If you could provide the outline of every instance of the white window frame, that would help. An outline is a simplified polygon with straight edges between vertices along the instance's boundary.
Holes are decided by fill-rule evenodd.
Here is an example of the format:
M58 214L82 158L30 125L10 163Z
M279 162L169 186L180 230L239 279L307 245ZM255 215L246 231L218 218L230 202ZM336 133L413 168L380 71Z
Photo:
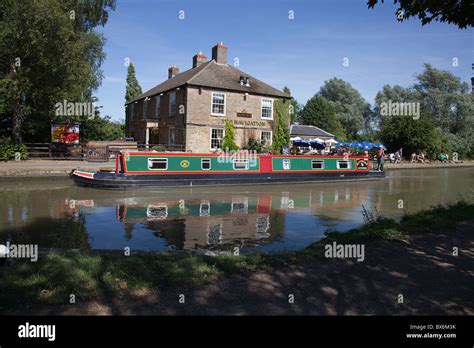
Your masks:
M166 171L168 168L168 158L148 158L147 161L148 170L157 171ZM151 161L156 160L164 160L166 165L166 167L164 168L151 168L150 165L150 159Z
M218 130L222 130L222 137L221 146L222 146L222 142L224 138L225 134L225 129L223 128L210 128L210 148L211 152L213 150L222 149L222 147L219 147L213 148L212 145L212 132L214 129Z
M176 115L177 106L176 99L176 91L175 93L174 91L169 93L169 116L173 116ZM172 96L174 100L174 112L172 109Z
M283 170L291 170L291 160L289 159L283 159L282 162L282 166ZM285 166L285 163L289 165Z
M216 116L225 116L226 114L226 93L220 92L212 92L211 95L211 115ZM221 113L214 113L213 110L213 102L214 96L215 94L219 94L224 96L224 111L221 115Z
M265 143L265 145L271 146L272 144L273 135L273 131L263 130L261 130L260 133L260 141L263 145L262 141L262 139L263 141L262 136L264 132L266 133L270 133L269 143Z
M233 169L236 170L249 170L249 159L233 159ZM236 163L245 163L245 168L236 168Z
M161 96L159 95L157 96L155 96L155 118L158 119L160 118L160 114L161 100Z
M314 170L323 170L325 166L324 160L318 160L312 159L311 162L311 169ZM322 168L313 168L313 164L314 162L318 162L322 164L321 167Z
M261 119L269 120L273 120L273 105L274 99L270 98L261 98L261 109L260 107L261 115ZM263 117L263 105L264 101L270 101L271 103L271 117Z
M201 161L201 170L211 170L212 165L211 164L211 159L209 158L202 158ZM208 161L209 163L209 168L205 169L204 167L203 169L203 165L204 161Z
M337 163L337 169L341 169L348 170L352 169L351 166L351 162L353 161L347 160L338 160ZM340 164L341 162L346 163L348 164L347 168L340 168Z

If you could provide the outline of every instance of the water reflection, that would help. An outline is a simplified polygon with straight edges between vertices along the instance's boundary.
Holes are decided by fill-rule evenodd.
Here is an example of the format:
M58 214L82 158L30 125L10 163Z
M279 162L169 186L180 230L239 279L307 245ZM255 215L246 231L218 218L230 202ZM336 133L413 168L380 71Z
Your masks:
M153 191L101 191L75 187L68 179L19 180L0 181L0 242L8 240L17 243L35 243L44 248L118 250L129 247L133 250L199 250L230 251L236 246L240 247L242 252L292 250L302 248L322 238L326 229L347 230L362 223L361 208L363 204L369 209L376 209L385 215L396 215L435 204L458 199L460 193L473 186L474 180L471 168L462 169L418 171L399 171L391 173L389 179L381 181L288 185L250 186L207 188L176 188ZM404 209L400 210L397 203L399 199L404 199Z

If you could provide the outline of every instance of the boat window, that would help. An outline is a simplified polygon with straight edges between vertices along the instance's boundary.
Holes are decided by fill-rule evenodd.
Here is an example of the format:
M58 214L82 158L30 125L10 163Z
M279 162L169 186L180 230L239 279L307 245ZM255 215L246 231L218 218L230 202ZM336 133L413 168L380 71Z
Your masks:
M249 160L247 159L234 159L233 162L233 169L236 170L248 170L249 168Z
M166 158L149 158L148 161L148 169L155 170L166 170L168 167L168 159Z
M211 160L207 158L205 159L201 159L201 169L204 170L210 170L211 168Z
M150 218L154 218L162 220L162 219L166 219L168 216L168 208L166 205L162 205L158 206L151 205L147 207L147 217Z
M312 160L312 169L324 169L324 161L320 160Z
M350 169L351 167L350 161L337 161L337 169Z
M288 159L284 159L283 162L283 169L286 170L290 170L291 168L291 161Z

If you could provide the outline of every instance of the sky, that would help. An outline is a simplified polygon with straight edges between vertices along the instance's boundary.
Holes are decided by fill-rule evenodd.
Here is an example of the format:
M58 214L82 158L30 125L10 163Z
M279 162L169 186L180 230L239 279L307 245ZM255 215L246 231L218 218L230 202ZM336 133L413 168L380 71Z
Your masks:
M125 84L127 69L126 62L131 61L135 66L137 78L144 92L165 80L169 66L177 65L181 72L191 68L193 56L201 50L210 60L212 46L221 41L228 47L228 63L239 62L237 68L279 89L288 86L294 98L302 104L317 93L326 80L336 77L349 82L372 105L376 94L386 84L408 87L414 83L416 74L422 73L424 63L428 63L436 68L450 71L468 83L472 75L471 65L474 61L474 29L462 30L451 24L434 22L423 27L417 17L401 23L396 20L396 7L390 0L369 10L365 0L122 0L117 0L116 10L110 13L106 26L98 29L106 39L105 48L106 58L102 66L104 80L95 94L99 100L96 105L101 107L101 114L110 116L115 120L124 119Z

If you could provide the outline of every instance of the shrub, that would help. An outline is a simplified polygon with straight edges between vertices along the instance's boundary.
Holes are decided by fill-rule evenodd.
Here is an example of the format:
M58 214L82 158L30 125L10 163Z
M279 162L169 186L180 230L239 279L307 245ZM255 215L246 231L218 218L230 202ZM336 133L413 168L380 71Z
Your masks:
M25 160L28 156L28 152L26 146L22 144L13 144L10 138L2 138L4 139L0 139L0 161L6 161L13 160L15 159L15 155L16 153L20 153L20 159Z

